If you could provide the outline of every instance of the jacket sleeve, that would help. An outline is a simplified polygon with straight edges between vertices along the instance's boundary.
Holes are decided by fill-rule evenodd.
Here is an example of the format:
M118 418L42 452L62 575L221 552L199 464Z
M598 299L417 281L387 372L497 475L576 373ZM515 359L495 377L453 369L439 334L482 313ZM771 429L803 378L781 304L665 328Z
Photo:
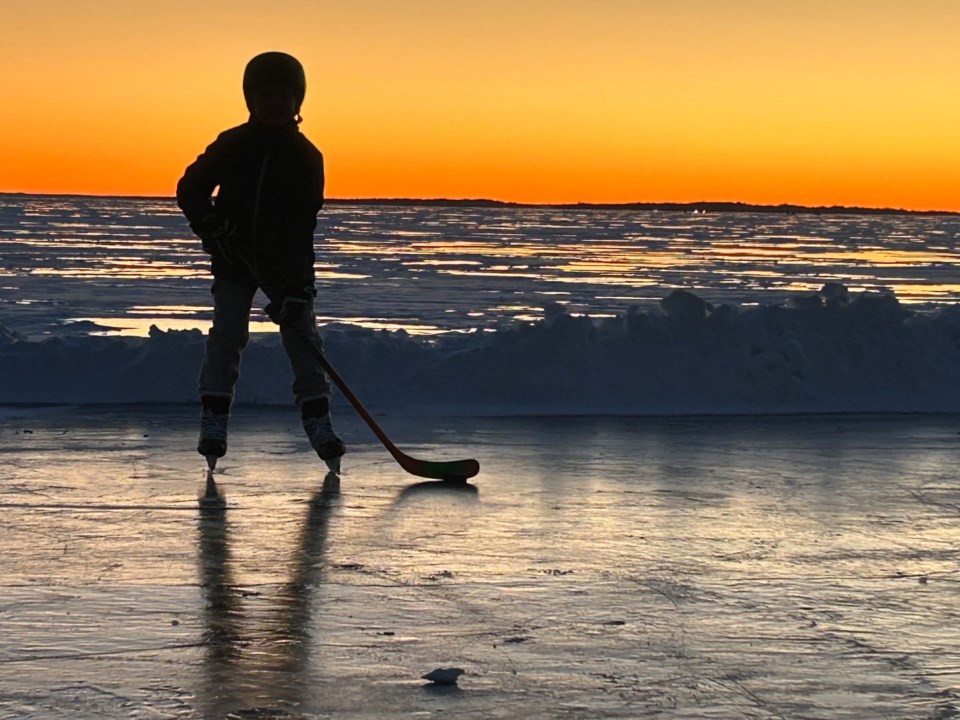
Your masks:
M209 216L215 210L212 198L213 191L220 183L228 143L222 133L194 162L187 167L182 178L178 181L176 194L177 202L192 227L199 226L205 217Z
M324 163L322 154L318 150L317 155L316 167L317 185L317 210L319 211L323 206L325 198L324 197L325 182Z

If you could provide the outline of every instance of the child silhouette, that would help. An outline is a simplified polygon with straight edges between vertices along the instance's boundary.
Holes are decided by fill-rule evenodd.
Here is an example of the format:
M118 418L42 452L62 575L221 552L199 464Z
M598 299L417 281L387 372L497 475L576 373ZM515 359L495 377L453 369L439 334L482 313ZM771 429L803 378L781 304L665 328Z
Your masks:
M298 129L306 85L303 67L293 56L279 52L267 52L252 58L243 75L243 92L250 115L246 123L223 132L186 170L177 187L177 203L212 259L214 316L200 373L201 428L197 451L208 458L211 468L227 450L227 427L243 350L249 340L249 314L258 287L269 298L266 313L277 325L294 374L293 393L307 434L317 455L336 471L346 446L333 430L329 412L330 382L316 356L324 351L313 308L315 289L313 236L317 214L323 205L324 173L322 154Z

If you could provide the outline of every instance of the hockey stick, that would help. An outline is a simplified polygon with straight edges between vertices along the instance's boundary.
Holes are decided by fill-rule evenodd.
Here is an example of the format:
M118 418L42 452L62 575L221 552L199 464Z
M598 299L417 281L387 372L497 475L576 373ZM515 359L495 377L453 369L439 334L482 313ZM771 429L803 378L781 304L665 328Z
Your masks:
M474 459L451 461L427 461L414 458L400 451L367 411L326 358L322 350L308 336L301 334L318 362L385 447L405 471L413 475L425 478L457 482L463 482L479 473L479 462ZM242 262L255 278L257 276L251 263L241 257ZM293 298L286 298L278 312L283 313L286 302L290 300L300 303L305 301ZM280 320L274 320L280 325Z
M417 459L402 452L389 438L365 408L319 349L311 342L310 346L314 348L314 355L320 364L353 407L403 469L412 475L432 479L463 482L479 473L480 467L478 461L474 459L447 461L429 461Z

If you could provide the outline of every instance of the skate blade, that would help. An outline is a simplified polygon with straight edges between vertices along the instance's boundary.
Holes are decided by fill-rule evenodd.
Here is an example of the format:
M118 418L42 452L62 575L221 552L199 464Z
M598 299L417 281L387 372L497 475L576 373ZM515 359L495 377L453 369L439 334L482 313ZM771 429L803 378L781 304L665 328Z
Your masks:
M337 475L339 475L341 470L341 464L342 456L339 456L332 458L324 460L324 461L327 466L330 473Z

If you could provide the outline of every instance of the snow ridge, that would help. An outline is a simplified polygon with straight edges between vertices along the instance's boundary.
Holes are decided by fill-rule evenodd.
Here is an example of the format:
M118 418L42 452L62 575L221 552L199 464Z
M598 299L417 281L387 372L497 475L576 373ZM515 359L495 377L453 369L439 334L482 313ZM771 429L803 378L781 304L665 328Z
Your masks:
M538 322L506 325L493 332L451 333L426 339L399 332L377 331L341 324L327 325L323 332L329 359L370 409L457 414L641 415L846 412L960 412L960 307L944 305L926 312L905 309L892 294L863 293L852 297L842 285L832 284L787 306L740 307L708 304L692 293L677 290L661 302L662 312L646 312L635 306L613 319L569 315L561 305L550 305ZM0 403L192 403L205 339L199 330L164 332L152 327L149 338L77 336L28 341L0 325ZM245 354L237 401L248 404L290 404L290 371L277 334L254 336Z

